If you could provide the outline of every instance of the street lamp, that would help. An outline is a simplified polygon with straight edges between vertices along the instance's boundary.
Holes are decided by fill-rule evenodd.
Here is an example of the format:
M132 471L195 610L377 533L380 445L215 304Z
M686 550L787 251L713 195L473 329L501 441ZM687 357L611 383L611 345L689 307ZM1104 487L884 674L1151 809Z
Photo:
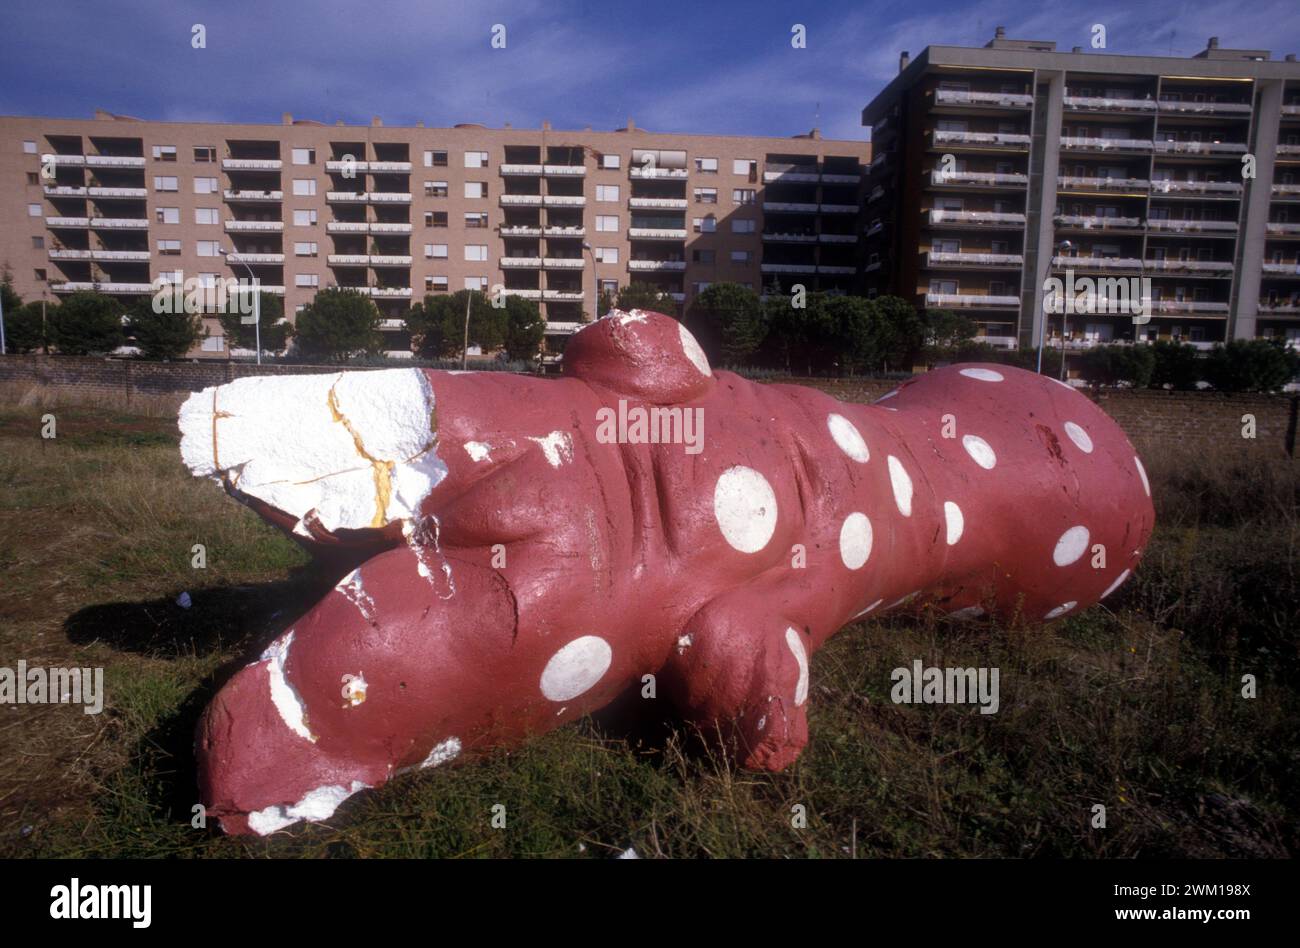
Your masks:
M1037 363L1037 373L1042 375L1042 363L1043 353L1046 343L1047 317L1047 296L1045 288L1043 293L1042 314L1040 327ZM1062 240L1057 249L1057 256L1063 256L1066 251L1074 249L1070 240ZM1064 321L1063 324L1062 359L1062 375L1064 370L1065 353L1064 338ZM1049 259L1049 277L1051 272L1051 263ZM1064 307L1063 309L1063 321L1064 319Z
M592 320L599 319L599 282L596 269L596 261L594 255L594 250L589 242L583 240L582 245L583 249L587 251L590 257L592 265L593 281L593 301Z
M253 297L256 351L256 363L260 366L262 353L260 341L260 295L259 282L248 264L244 261L243 265L248 272L253 288ZM219 247L218 251L221 256L226 257L231 253L224 248Z

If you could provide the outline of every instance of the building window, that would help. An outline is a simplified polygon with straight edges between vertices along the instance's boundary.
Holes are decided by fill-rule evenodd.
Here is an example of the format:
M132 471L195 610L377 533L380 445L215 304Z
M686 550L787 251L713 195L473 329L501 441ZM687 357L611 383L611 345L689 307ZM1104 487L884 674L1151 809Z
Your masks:
M38 217L42 216L42 205L38 203L28 204L28 213L30 217Z
M196 146L193 150L195 163L215 163L216 159L216 150L215 146Z
M448 226L448 213L439 211L441 212L425 212L425 227L444 228Z
M46 281L48 278L46 268L35 268L34 273L36 281Z
M617 154L606 154L601 156L601 166L603 169L618 170L621 166L621 156Z
M293 214L294 226L313 226L317 224L317 211L313 209L294 209Z
M708 215L702 218L696 218L692 221L695 232L700 233L714 233L716 230L716 218L712 215Z
M174 192L178 191L178 178L174 176L154 176L154 187L155 191L169 191Z
M749 266L752 261L752 255L750 251L746 250L734 250L730 252L730 259L732 264L744 266Z
M217 208L195 208L195 223L199 225L219 225L219 212Z
M464 257L465 261L478 262L486 262L488 259L488 249L486 245L466 245L464 248Z
M464 277L464 288L472 290L486 290L488 286L488 278L483 276Z
M217 178L211 177L198 177L194 179L194 194L214 194L218 192L219 188L219 182Z
M617 248L595 248L594 254L597 262L608 264L617 264L619 260Z
M693 284L693 288L696 295L698 295L708 288L711 284L708 282L697 282Z
M713 204L717 204L717 190L713 188L696 188L694 191L694 198L696 203Z
M697 249L693 251L693 262L703 264L711 264L715 263L715 250Z
M733 202L739 204L754 204L756 193L754 189L733 189Z
M424 184L424 192L427 197L435 197L444 198L448 196L448 184L444 181L426 181Z
M718 169L718 158L700 157L695 159L695 164L697 173L706 174L716 174Z
M751 219L732 219L731 224L732 232L738 234L751 234L756 232L756 221Z
M292 151L292 164L297 165L314 165L316 162L316 150L313 148L294 148Z
M23 143L23 152L29 154L37 154L37 146L35 141L25 140Z
M160 255L180 255L182 251L182 242L177 239L159 239L157 242L157 250Z
M424 167L445 167L447 164L447 151L430 151L426 150L424 153Z
M467 199L483 199L488 197L486 182L464 182L463 191L463 196Z
M447 276L426 276L425 281L426 289L438 292L447 292L449 288Z
M44 249L45 246L44 237L40 236L32 236L32 243L33 249Z
M466 151L464 154L464 168L484 168L488 166L488 156L487 152L481 151Z
M596 230L599 232L617 232L619 228L618 219L618 215L598 215L596 218Z
M620 189L618 185L596 185L596 200L603 202L617 202L619 199L619 193Z
M294 247L296 256L301 256L314 257L318 255L318 244L315 242L295 242Z
M733 162L733 173L739 175L750 175L756 172L757 161L746 159L735 159Z
M316 195L316 180L311 178L305 179L299 179L295 178L293 181L293 189L292 193L297 196L312 196Z
M464 214L464 227L472 229L483 229L488 227L488 212L470 212Z
M157 207L155 211L157 222L165 224L179 224L179 208L169 207Z
M177 161L177 150L176 146L168 145L155 145L152 149L153 159L158 161L173 162Z
M318 287L319 283L319 277L315 274L295 274L295 287Z
M26 181L28 185L39 185L39 174L35 172L28 172L26 175Z
M219 242L215 241L200 241L196 243L197 255L200 257L215 257L219 255Z
M201 350L205 352L219 352L224 351L224 337L219 335L209 335L202 340L201 346Z
M448 245L442 244L425 244L425 257L429 259L448 259Z

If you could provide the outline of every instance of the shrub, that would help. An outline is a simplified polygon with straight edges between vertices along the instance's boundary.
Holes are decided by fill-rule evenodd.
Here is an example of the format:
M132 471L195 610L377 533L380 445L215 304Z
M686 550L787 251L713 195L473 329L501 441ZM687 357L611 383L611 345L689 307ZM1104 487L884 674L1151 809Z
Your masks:
M298 349L303 355L337 361L343 361L357 354L376 354L382 349L382 338L378 330L379 312L374 303L366 296L351 290L339 288L330 288L318 292L310 305L299 314L294 332Z
M1205 377L1217 390L1227 392L1269 392L1279 390L1300 373L1300 356L1280 340L1270 339L1235 340L1214 349L1207 360Z
M155 312L151 298L144 298L134 303L130 308L128 329L132 341L140 350L141 356L147 359L165 360L181 358L207 334L199 314L183 312Z
M91 291L73 293L59 306L53 318L46 321L52 342L61 354L80 355L110 352L125 343L126 335L122 319L126 308L115 298Z

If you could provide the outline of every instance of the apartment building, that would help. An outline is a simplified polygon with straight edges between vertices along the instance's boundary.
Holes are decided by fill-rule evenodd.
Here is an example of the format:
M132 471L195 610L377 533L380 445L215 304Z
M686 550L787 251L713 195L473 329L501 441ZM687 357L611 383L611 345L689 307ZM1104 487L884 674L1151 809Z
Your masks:
M873 149L865 200L864 280L868 293L894 292L914 299L919 307L961 311L977 322L983 339L1006 346L1063 345L1068 352L1114 341L1182 340L1204 348L1229 339L1277 335L1300 345L1300 68L1292 54L1273 62L1268 51L1224 49L1212 37L1205 50L1191 58L1120 56L1093 49L1058 52L1051 41L1013 40L1000 27L985 48L930 46L913 61L903 52L899 73L862 112L862 123L871 127ZM1044 317L1044 282L1050 277L1065 280L1067 269L1078 279L1149 278L1151 320L1134 322L1132 314L1050 312ZM1242 177L1245 157L1252 157L1254 177Z
M654 283L682 306L708 284L728 280L760 290L774 283L835 291L851 290L857 274L861 189L871 149L867 142L823 140L817 131L788 138L732 137L650 133L633 125L609 132L457 126L445 128L330 125L284 116L280 126L150 122L99 111L89 120L0 117L0 261L25 299L50 298L87 288L128 297L151 294L154 280L255 278L265 291L282 295L290 319L323 287L355 287L373 298L383 315L392 353L410 353L401 316L425 294L496 288L539 302L552 348L594 311L596 292L636 282ZM209 337L198 356L228 357L218 322L208 319Z

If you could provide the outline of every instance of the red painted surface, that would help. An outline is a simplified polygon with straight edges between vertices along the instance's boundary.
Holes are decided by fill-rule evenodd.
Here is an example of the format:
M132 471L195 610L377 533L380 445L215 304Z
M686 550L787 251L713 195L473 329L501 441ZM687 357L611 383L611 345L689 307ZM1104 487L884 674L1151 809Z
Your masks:
M544 732L598 709L651 673L682 719L721 727L746 766L779 770L795 760L807 741L807 657L858 614L927 604L946 612L980 609L1038 619L1083 610L1116 587L1135 567L1152 529L1154 513L1139 460L1120 428L1087 399L1055 381L1005 366L952 366L909 381L876 405L850 405L804 387L755 384L727 372L704 373L690 357L676 320L653 313L601 319L572 338L559 382L497 373L427 373L435 393L438 452L449 472L424 502L423 542L406 543L397 529L303 542L360 558L359 589L342 584L295 624L282 671L312 739L290 727L272 692L276 662L264 659L241 670L217 695L201 722L198 743L203 800L228 832L249 832L249 813L296 804L321 787L377 787L399 770L472 757ZM702 450L691 454L683 444L609 444L598 438L600 408L618 408L657 406L702 409ZM260 512L287 528L294 522L260 506ZM465 444L491 446L477 461Z

